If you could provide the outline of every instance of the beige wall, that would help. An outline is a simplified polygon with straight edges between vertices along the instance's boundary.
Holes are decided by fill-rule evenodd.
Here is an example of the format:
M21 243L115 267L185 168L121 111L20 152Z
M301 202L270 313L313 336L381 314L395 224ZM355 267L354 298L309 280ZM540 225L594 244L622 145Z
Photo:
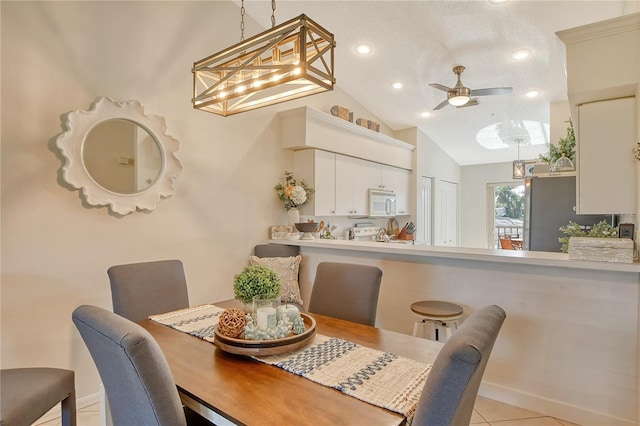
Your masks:
M232 297L231 280L245 265L254 245L266 241L268 226L286 221L286 215L272 189L292 163L292 153L280 147L277 111L307 105L326 112L335 104L362 109L340 90L225 119L191 109L192 63L239 40L239 9L231 2L193 2L1 2L2 101L2 198L1 367L6 368L22 366L54 366L75 369L78 397L98 392L98 376L89 354L70 320L71 311L80 304L94 304L111 310L111 296L106 270L110 265L168 258L181 258L186 269L191 305ZM161 201L153 212L136 212L121 218L109 214L107 209L83 205L78 192L60 184L61 159L53 149L55 136L62 132L60 115L72 110L86 110L99 95L123 101L137 99L151 113L165 117L169 134L181 141L178 155L184 167L173 196ZM261 30L248 18L246 32L254 34Z

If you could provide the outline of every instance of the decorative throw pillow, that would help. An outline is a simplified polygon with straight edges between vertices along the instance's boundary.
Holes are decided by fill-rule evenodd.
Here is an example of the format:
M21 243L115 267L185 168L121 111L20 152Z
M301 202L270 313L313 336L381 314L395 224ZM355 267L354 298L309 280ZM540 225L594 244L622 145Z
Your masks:
M280 277L282 282L281 293L281 300L284 302L303 304L301 297L298 279L299 267L301 260L301 255L286 257L264 257L250 256L250 263L252 266L261 265L265 265L273 269Z

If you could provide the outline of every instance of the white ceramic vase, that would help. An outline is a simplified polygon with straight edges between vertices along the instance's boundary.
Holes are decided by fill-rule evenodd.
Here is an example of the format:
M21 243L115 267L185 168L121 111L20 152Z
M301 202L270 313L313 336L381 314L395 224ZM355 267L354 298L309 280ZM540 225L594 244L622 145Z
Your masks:
M287 217L288 225L294 226L295 224L300 222L300 217L299 210L296 208L292 208L287 211Z

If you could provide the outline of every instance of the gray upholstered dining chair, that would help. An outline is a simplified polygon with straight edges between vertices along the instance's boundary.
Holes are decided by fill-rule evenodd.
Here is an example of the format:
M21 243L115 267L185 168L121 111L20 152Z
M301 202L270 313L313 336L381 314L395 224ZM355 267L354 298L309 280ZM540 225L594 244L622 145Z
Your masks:
M31 367L25 368L4 369L0 370L0 425L31 425L59 403L61 404L61 426L76 426L75 376L74 371L60 368Z
M139 325L123 317L96 306L82 305L75 309L72 315L72 320L79 331L97 367L106 391L114 425L141 425L180 426L192 424L189 412L185 413L173 378L167 362L155 339ZM196 416L193 423L201 424L207 420Z
M411 425L420 426L433 425L446 426L469 425L481 380L490 354L506 315L504 310L498 306L492 305L475 312L455 331L442 348L432 366L423 390Z
M111 287L113 307L114 312L134 322L146 319L149 315L158 314L189 307L188 291L182 262L178 260L163 260L112 266L107 271Z
M261 244L255 246L254 249L255 256L260 257L284 257L297 256L300 252L300 247L296 246L279 244Z
M377 304L382 275L382 270L374 266L345 263L329 262L320 262L317 267L316 274L308 308L309 312L320 314L373 326L376 318Z

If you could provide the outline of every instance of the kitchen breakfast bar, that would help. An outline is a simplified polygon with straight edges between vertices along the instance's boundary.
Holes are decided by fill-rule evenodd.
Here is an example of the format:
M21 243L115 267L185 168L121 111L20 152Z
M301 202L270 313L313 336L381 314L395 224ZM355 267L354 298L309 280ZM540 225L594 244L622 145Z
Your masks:
M347 262L375 265L383 270L376 326L410 335L416 318L409 308L412 302L429 299L454 302L464 307L464 319L472 312L487 305L496 304L505 309L507 317L494 348L480 390L481 395L584 425L605 424L638 424L639 415L638 398L640 359L638 352L640 263L629 264L567 260L569 255L558 253L480 249L361 241L315 239L311 240L271 240L270 243L297 245L301 248L300 284L304 302L308 303L317 264L324 261Z

